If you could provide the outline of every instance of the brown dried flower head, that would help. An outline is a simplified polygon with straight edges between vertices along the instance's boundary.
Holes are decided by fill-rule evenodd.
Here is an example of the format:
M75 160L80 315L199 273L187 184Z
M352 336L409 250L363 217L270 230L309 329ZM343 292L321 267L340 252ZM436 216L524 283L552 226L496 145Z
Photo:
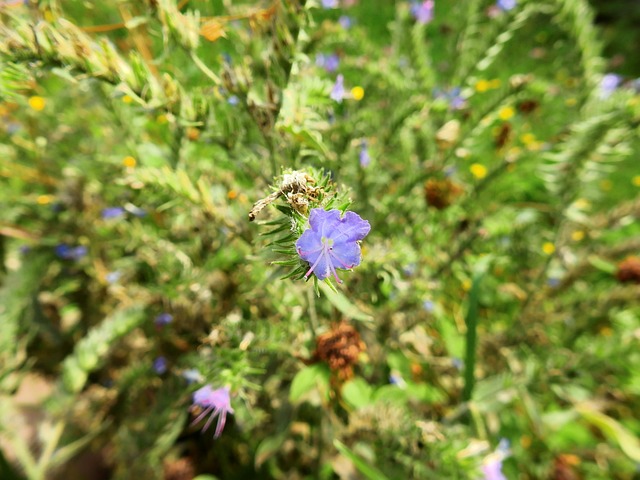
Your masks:
M326 362L332 371L337 373L339 378L343 380L351 378L353 374L352 366L357 363L360 353L366 349L365 345L356 329L346 323L343 322L333 326L331 330L317 337L316 342L316 349L314 353L314 358Z
M426 181L424 189L425 193L425 197L428 205L441 211L451 205L457 196L463 192L462 187L449 179L439 179L431 178Z
M616 273L616 277L620 283L633 283L640 284L640 258L635 256L629 256L622 261L618 264L618 268Z

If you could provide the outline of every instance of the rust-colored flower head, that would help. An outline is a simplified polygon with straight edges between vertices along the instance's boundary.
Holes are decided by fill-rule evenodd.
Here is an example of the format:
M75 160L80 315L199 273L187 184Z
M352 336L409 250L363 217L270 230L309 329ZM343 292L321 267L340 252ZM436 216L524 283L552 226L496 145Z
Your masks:
M618 268L616 273L616 277L620 283L633 283L640 284L640 258L635 256L629 256L622 261L618 264Z
M181 458L165 462L164 465L164 480L192 480L195 476L195 469L191 459L187 457L188 458Z
M316 349L314 353L314 358L326 362L332 371L336 373L341 380L346 380L352 377L353 373L352 366L357 363L358 358L360 354L366 347L356 329L346 323L343 322L333 326L331 330L319 336L316 340Z
M431 178L425 182L424 192L425 190L425 197L428 205L439 210L442 210L448 207L454 201L456 197L462 193L462 187L447 178L440 179Z

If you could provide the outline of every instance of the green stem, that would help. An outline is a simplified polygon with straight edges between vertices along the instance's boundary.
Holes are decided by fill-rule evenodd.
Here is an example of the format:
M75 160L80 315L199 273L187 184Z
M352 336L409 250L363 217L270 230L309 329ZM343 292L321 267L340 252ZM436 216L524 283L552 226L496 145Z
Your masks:
M473 391L475 384L475 378L474 374L476 359L477 333L477 325L479 313L479 289L482 277L482 273L474 276L469 298L468 311L465 320L467 329L466 334L466 345L464 373L464 387L462 396L462 400L466 402L472 398Z

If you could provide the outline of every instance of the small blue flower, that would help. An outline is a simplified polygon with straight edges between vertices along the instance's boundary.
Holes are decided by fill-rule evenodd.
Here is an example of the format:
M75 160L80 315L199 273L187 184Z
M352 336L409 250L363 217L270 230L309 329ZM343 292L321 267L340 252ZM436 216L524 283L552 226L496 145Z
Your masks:
M103 209L101 214L102 218L106 220L111 219L117 219L123 217L125 214L125 209L121 207L108 207L104 209Z
M346 15L341 15L338 21L338 22L343 29L348 30L353 25L353 21L351 17Z
M330 98L339 103L342 102L346 95L344 84L344 78L342 74L339 74L336 79L336 81L330 94Z
M173 316L170 314L165 312L160 314L155 318L154 323L157 327L163 327L167 325L173 321Z
M210 385L206 385L193 393L193 406L203 410L191 424L194 425L211 413L211 415L204 426L202 431L206 431L214 419L218 416L218 420L213 438L218 438L221 434L225 426L227 414L233 414L234 411L230 404L230 394L229 389L225 387L214 390Z
M364 140L361 143L359 155L359 162L361 166L362 167L366 167L370 164L371 160L368 149L367 142L368 141Z
M420 24L426 24L430 23L433 19L434 4L434 0L425 0L421 3L413 1L410 8L411 13L416 20Z
M616 74L605 74L601 80L600 87L600 98L608 98L618 87L622 81L622 77Z
M407 385L406 382L400 374L396 372L392 372L389 376L389 383L393 385L395 385L402 389L406 388Z
M105 280L110 284L114 284L118 282L123 274L119 271L111 271L113 272L108 272L105 276Z
M517 0L497 0L496 4L497 8L501 10L502 11L509 11L515 8L517 4Z
M158 356L153 362L153 370L159 375L163 375L167 370L167 359L163 356Z
M466 105L466 101L462 96L460 87L454 87L447 90L435 89L433 94L435 99L443 99L448 103L451 110L458 110L463 109Z
M54 249L55 254L60 258L67 260L78 260L82 258L87 255L88 251L87 247L81 246L72 247L68 245L63 243L56 246Z
M341 219L339 210L335 209L328 211L319 208L311 209L309 220L310 228L306 230L296 242L296 249L301 258L309 263L310 267L304 277L308 277L313 272L319 280L323 280L332 275L341 284L335 269L350 269L361 264L361 251L359 243L370 231L370 225L368 221L362 219L358 214L348 211Z
M423 308L426 312L431 313L435 310L435 305L433 301L428 299L423 301Z
M239 99L236 95L232 95L227 99L227 103L230 105L234 106L238 104L239 103Z
M322 7L325 9L330 9L339 7L338 0L322 0Z
M324 68L327 72L332 73L336 71L339 66L340 60L338 55L334 53L328 54L324 54L320 53L316 55L316 65L321 68Z

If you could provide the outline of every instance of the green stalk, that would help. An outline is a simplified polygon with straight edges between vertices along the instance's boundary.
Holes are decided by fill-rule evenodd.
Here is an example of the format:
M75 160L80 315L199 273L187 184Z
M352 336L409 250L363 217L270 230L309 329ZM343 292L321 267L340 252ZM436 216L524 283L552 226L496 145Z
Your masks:
M466 334L466 344L464 378L464 387L462 397L463 401L467 402L471 399L475 383L474 373L476 360L477 332L477 327L479 312L479 289L483 273L474 275L472 286L469 295L469 302L467 314L465 320L467 329Z

